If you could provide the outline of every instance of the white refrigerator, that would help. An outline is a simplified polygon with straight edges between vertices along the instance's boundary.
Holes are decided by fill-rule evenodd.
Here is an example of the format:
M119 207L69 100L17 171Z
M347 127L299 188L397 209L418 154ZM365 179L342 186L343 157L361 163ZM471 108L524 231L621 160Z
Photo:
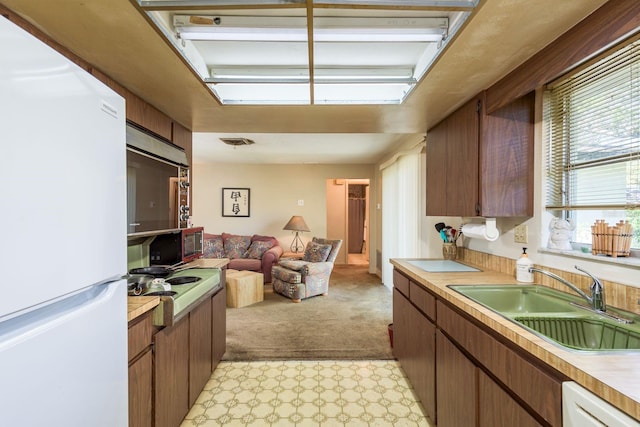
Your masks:
M122 98L76 65L0 15L0 258L0 426L126 426L128 421L126 281L121 278L126 272L126 199L125 106Z

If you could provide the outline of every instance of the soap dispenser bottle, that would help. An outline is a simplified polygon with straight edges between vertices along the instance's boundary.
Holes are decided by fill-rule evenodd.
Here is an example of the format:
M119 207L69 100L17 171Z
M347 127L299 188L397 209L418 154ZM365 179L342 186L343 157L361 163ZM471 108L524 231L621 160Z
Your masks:
M523 252L521 256L516 263L516 280L520 282L531 283L533 282L533 273L529 271L529 268L533 266L532 262L529 258L526 252L527 248L523 248Z

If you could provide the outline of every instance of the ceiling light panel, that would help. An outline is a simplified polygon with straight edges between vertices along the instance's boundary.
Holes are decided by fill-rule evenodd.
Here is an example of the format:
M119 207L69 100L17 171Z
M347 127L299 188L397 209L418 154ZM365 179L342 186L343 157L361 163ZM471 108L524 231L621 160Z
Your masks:
M411 89L411 85L399 83L394 84L358 84L352 85L330 84L316 84L314 91L316 104L398 104L402 102L407 92Z
M433 9L444 10L449 8L454 10L467 9L471 9L477 5L478 0L313 0L314 6L330 5L337 6L337 5L377 7L416 7L428 9Z
M141 7L147 9L147 14L189 66L223 104L281 105L286 104L376 104L401 103L413 89L476 4L477 0L313 0L313 32L309 34L307 13L309 9L307 0L165 0L147 1L137 0ZM309 38L313 38L313 46L309 46Z
M237 104L256 105L306 105L310 103L310 91L309 84L281 84L275 83L253 84L231 84L210 84L208 85L222 103L229 105Z

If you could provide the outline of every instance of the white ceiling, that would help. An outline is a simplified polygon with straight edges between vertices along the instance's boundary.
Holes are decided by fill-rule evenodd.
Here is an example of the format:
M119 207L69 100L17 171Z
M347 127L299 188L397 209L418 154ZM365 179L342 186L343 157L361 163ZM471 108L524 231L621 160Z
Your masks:
M203 139L197 134L194 139L194 161L207 158L238 162L282 161L292 153L297 152L294 162L319 161L339 162L336 156L351 164L354 158L369 162L384 158L401 143L421 139L427 130L474 95L492 85L603 4L606 0L559 1L555 0L482 0L465 26L425 77L402 105L348 106L222 106L166 41L150 24L135 0L83 1L55 0L0 0L1 4L30 22L50 37L178 122L198 133L215 133ZM247 137L257 141L251 152L226 146L218 140L219 136Z
M405 145L415 145L423 140L424 135L364 134L334 134L330 133L314 134L262 134L240 133L228 134L206 133L194 133L193 144L194 162L245 163L296 164L374 164L391 151ZM219 138L235 138L242 137L253 140L256 144L236 147L224 144Z

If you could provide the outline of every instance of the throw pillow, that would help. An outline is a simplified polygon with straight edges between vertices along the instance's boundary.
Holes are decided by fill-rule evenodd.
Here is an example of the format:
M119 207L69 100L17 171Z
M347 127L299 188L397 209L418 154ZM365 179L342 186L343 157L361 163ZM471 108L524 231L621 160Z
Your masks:
M249 247L251 236L235 236L224 239L224 250L227 257L231 259L242 258L245 253Z
M269 241L253 241L246 252L244 253L243 258L262 259L263 254L273 246L273 242Z
M327 244L320 244L312 241L307 244L303 258L304 261L313 262L325 262L327 259L331 250L331 245Z
M219 235L205 234L203 240L203 258L224 258L224 246L222 236Z
M269 241L273 243L273 247L274 246L278 245L278 242L276 238L272 236L269 236L255 235L255 233L252 237L251 241L253 242L258 241Z

